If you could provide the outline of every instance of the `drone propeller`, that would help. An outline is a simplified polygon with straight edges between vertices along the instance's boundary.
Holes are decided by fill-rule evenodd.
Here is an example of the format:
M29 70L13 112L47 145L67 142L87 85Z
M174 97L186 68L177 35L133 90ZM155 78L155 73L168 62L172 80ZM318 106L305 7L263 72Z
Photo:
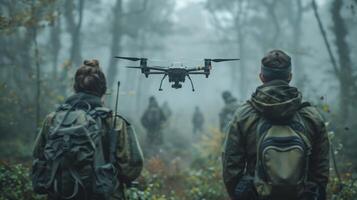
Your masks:
M115 56L115 58L123 59L132 61L147 60L147 58L143 58L131 57Z
M158 66L149 66L145 67L135 66L127 66L127 68L141 69L156 70L164 71L168 69L169 68Z
M205 61L220 62L232 61L241 60L239 59L204 59Z

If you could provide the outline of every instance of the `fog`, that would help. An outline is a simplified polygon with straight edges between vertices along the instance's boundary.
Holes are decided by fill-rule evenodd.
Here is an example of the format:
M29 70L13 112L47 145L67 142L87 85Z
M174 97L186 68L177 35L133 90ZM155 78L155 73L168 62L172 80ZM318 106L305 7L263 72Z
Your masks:
M116 82L121 81L119 100L119 113L130 121L137 131L141 143L145 142L146 132L140 123L141 116L148 105L150 96L154 96L161 106L166 101L173 112L169 124L165 128L166 145L185 149L192 154L194 146L200 139L192 137L192 117L195 106L199 106L205 118L204 135L219 129L219 114L224 105L222 91L230 91L240 104L244 103L261 83L259 76L262 57L271 49L282 49L292 57L293 78L291 84L299 89L303 94L304 100L316 105L330 126L328 130L337 134L335 145L341 147L341 163L352 163L341 166L345 169L356 169L357 163L353 157L356 150L353 144L357 137L344 130L356 128L357 66L357 25L357 0L298 0L294 1L272 0L226 0L222 1L210 0L88 0L68 1L62 0L20 1L2 0L0 4L0 75L1 81L0 116L1 148L0 157L5 159L11 154L26 160L30 158L30 148L44 118L73 93L73 79L75 71L80 67L85 59L97 59L107 77L108 89L104 99L107 106L114 110ZM117 59L113 56L148 57L148 66L177 67L198 67L204 65L203 58L239 58L239 61L212 63L211 76L195 75L191 76L195 89L194 93L187 77L181 89L174 89L166 78L163 83L163 91L158 91L162 75L150 75L147 79L139 70L126 68L129 66L140 66L138 62ZM183 159L187 168L194 158L186 155Z

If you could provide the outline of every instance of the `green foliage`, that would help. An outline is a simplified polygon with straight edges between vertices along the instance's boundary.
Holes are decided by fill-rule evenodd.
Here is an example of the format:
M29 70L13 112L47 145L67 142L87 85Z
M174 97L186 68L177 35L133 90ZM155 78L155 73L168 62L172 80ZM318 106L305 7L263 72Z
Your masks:
M133 184L133 187L127 188L126 193L127 199L132 200L203 200L219 200L228 199L221 176L221 166L219 158L218 147L222 142L222 135L219 131L212 130L210 134L203 136L196 147L199 154L194 157L190 167L182 169L180 166L181 159L174 159L169 162L165 162L159 157L154 157L147 159L144 170L138 180L138 184ZM4 162L0 162L0 200L16 199L21 200L40 200L43 198L32 193L31 182L29 176L29 168L20 164L9 164ZM341 175L341 184L335 174L331 172L330 182L327 189L328 195L328 199L343 200L357 199L357 186L351 172L345 169ZM214 140L211 138L221 138Z
M39 200L43 199L33 193L31 183L29 177L29 169L21 164L11 165L4 162L0 162L0 200L9 200L13 199L20 200Z
M330 178L330 182L328 186L328 194L329 198L328 199L342 200L346 200L357 199L357 186L355 183L356 179L352 178L350 173L346 173L342 178L341 182L339 181L337 177L332 177Z
M220 147L222 143L223 134L216 130L212 130L208 135L202 135L194 149L199 153L193 158L190 168L181 169L182 160L178 159L174 159L169 162L163 161L161 157L153 157L147 160L144 171L139 179L139 187L128 189L128 199L143 199L166 200L219 200L228 198L224 187L221 175L221 166L219 158Z
M11 1L12 5L10 9L16 8L16 11L12 11L10 15L0 15L0 34L4 33L7 34L13 34L16 29L20 27L33 28L45 25L51 23L57 17L56 14L51 8L56 2L55 0L36 0L31 2L24 0L20 0L16 1Z

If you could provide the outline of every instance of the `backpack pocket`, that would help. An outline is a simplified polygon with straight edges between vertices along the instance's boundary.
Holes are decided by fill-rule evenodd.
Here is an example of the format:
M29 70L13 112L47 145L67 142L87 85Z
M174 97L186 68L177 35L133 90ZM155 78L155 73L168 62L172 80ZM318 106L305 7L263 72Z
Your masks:
M31 172L32 186L35 193L40 194L47 194L49 189L49 183L51 176L51 170L49 166L47 161L44 161L37 159L33 161Z
M303 142L300 138L294 136L281 138L277 137L273 137L266 140L262 143L261 152L262 166L264 170L266 176L269 177L269 181L273 184L286 185L293 185L300 182L305 168L305 146Z
M261 130L263 130L258 140L257 149L257 162L255 178L255 186L259 195L261 196L286 197L290 197L292 198L298 196L306 177L306 170L308 165L307 160L309 153L310 146L303 132L297 129L292 128L290 125L271 125Z
M96 166L95 172L94 191L95 193L100 194L111 194L115 191L119 184L118 182L117 171L117 170L112 163L108 163L101 166L97 167Z

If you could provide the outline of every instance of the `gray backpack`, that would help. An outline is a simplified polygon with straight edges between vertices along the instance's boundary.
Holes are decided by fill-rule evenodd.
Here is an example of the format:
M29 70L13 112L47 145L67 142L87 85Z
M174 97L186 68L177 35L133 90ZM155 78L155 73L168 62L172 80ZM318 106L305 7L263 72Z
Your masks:
M298 113L290 122L284 124L275 124L263 118L258 124L257 137L257 159L255 176L254 181L255 187L257 192L260 197L270 197L287 199L298 197L306 180L308 164L308 161L311 149L311 145L309 140L306 136L306 132L304 124Z
M83 102L79 102L73 106L65 104L60 106L52 119L44 151L44 160L35 160L33 164L32 173L32 183L35 192L42 194L50 194L57 197L65 199L70 199L76 197L85 193L84 198L89 194L95 194L103 197L104 199L112 194L118 185L117 176L117 170L113 162L109 162L106 158L108 153L103 150L103 137L109 137L108 126L105 128L105 122L108 117L111 117L111 112L108 108L100 107L91 109L89 104ZM87 109L83 109L83 104L85 104ZM77 108L80 104L82 109Z

